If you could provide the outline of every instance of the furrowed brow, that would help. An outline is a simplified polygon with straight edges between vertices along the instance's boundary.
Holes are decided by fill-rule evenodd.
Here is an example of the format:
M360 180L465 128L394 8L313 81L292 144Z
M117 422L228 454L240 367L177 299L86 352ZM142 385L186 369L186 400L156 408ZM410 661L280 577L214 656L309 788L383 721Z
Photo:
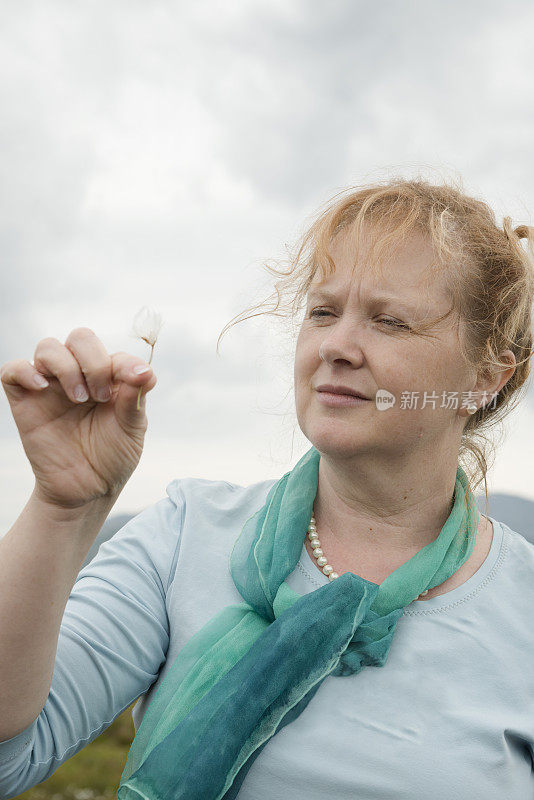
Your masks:
M383 303L384 304L391 303L411 314L415 314L415 308L409 303L397 297L383 293L377 293L369 298L370 303L373 304ZM321 289L313 289L309 291L308 296L310 300L323 300L333 302L338 302L338 297L333 293L327 290Z

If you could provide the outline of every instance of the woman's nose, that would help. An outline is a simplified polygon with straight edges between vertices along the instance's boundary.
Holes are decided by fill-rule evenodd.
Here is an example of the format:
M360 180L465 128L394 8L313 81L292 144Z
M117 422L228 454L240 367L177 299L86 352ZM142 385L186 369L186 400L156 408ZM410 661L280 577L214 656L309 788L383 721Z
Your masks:
M360 363L363 358L362 350L356 333L352 327L350 333L347 328L343 330L341 325L336 327L336 330L331 330L328 335L324 338L319 348L319 354L321 358L327 362L331 362L342 359L351 363Z

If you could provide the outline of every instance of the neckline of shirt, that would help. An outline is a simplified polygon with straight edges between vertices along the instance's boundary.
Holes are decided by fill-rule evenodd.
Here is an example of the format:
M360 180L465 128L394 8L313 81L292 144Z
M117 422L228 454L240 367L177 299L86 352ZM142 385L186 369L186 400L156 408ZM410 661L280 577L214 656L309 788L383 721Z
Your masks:
M415 600L405 607L404 613L409 615L431 613L445 609L467 598L470 594L474 594L489 575L497 563L502 550L504 538L504 531L500 522L489 515L488 519L493 523L493 537L490 550L485 560L476 572L460 586L446 593L427 600ZM304 543L303 544L299 563L307 578L316 586L317 584L324 585L330 582L328 577L319 570L309 554Z

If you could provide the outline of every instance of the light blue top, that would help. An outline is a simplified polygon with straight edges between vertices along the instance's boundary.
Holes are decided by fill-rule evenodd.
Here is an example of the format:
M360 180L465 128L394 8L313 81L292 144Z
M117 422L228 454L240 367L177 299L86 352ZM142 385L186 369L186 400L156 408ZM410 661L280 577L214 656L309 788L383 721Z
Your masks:
M269 741L251 767L239 793L239 800L324 800L327 796L342 800L452 800L521 800L534 797L534 625L534 545L492 517L494 534L490 553L478 571L463 585L434 599L411 602L399 620L386 664L346 677L327 676L304 712ZM242 487L222 481L187 478L170 482L166 497L137 515L99 549L97 556L81 571L68 600L61 627L51 689L41 714L24 732L0 744L0 798L12 798L46 779L63 763L100 735L137 697L132 717L137 730L149 702L183 644L226 605L242 602L228 569L230 551L246 520L263 504L274 479ZM329 582L304 548L304 531L301 557L287 584L302 595Z

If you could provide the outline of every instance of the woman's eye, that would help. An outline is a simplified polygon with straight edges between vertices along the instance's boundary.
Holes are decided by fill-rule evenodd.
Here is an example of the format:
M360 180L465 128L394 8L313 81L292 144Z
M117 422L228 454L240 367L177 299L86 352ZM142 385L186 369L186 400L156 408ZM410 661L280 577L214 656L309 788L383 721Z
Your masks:
M408 330L408 325L396 321L396 320L389 318L382 318L377 321L382 322L388 326ZM325 309L314 309L309 314L310 318L315 317L319 318L332 313Z
M391 325L390 326L407 329L408 327L406 324L398 322L392 319L388 318L383 318L378 321Z

